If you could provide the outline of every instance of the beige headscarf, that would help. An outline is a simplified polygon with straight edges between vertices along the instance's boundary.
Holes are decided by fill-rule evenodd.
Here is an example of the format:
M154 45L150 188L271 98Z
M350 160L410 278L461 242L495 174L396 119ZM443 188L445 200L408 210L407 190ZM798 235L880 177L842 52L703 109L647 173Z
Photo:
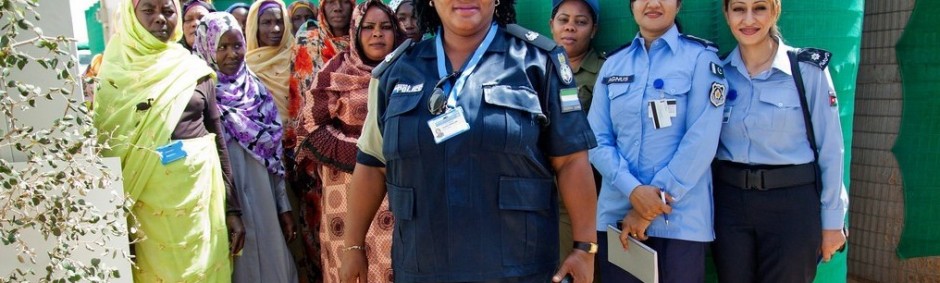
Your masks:
M292 25L287 13L286 5L280 0L264 0L254 2L249 10L246 23L246 35L247 47L246 62L249 68L257 75L272 94L280 116L283 121L287 119L287 110L289 90L291 52L291 48L294 38L290 32ZM258 34L259 11L262 5L269 2L276 3L280 8L284 25L284 34L278 46L259 47Z

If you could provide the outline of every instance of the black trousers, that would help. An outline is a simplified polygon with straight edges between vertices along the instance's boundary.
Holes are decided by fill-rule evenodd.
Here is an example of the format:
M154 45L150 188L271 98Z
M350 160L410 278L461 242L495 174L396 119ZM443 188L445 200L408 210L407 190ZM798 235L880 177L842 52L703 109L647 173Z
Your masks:
M663 238L651 237L642 243L657 251L659 270L659 282L666 283L700 283L705 281L705 254L709 243L703 242L697 242ZM608 249L609 244L622 249L621 242L607 243L607 232L598 232L598 238L599 250L595 259L600 269L599 274L603 283L641 283L643 282L621 268L609 262Z
M780 282L812 282L816 274L821 235L820 199L814 184L775 189L767 191L746 190L720 182L716 177L714 193L716 239L712 246L712 250L720 283Z

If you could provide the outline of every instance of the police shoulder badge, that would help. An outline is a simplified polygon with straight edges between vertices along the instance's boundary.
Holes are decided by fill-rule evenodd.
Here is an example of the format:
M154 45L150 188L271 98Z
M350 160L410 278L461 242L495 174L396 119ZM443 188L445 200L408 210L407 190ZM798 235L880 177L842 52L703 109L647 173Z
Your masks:
M539 35L538 33L533 31L530 31L525 34L525 38L529 41L533 41L539 37Z
M719 107L724 105L726 99L725 92L725 85L718 82L713 82L711 86L710 95L710 101L715 107Z

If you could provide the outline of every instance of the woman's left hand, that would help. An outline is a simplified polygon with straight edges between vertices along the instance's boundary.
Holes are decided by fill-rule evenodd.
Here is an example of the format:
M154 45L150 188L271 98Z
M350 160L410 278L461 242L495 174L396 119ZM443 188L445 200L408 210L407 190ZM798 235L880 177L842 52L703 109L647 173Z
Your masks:
M292 215L290 211L279 213L279 220L281 229L286 241L291 242L297 237L297 233L294 227L294 223Z
M594 262L595 258L594 254L590 254L582 250L574 249L567 257L564 261L561 266L552 279L553 282L560 282L567 274L571 274L574 279L574 282L593 282L594 268Z
M236 215L227 215L226 220L229 233L230 253L233 256L239 256L244 246L245 236L245 230L240 216Z
M823 262L829 262L836 251L843 247L846 242L846 235L844 234L842 229L838 229L834 230L823 230L822 235L822 243L820 249L822 257Z

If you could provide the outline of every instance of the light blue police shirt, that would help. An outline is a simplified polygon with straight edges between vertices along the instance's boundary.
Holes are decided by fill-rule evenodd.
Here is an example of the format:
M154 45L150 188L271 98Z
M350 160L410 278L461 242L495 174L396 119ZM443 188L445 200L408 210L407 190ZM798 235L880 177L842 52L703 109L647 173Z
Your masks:
M713 104L710 96L714 87L723 95L726 82L720 73L720 62L713 47L706 47L704 43L681 36L674 25L667 33L652 43L648 52L644 45L644 40L638 33L631 45L613 53L600 70L588 119L599 146L589 151L590 160L603 177L602 187L597 210L597 231L606 231L606 227L623 218L631 207L629 197L636 186L651 185L663 189L675 199L672 212L668 216L671 224L666 225L663 216L656 217L646 233L654 237L704 242L714 240L710 163L713 159L718 142L722 111L721 103ZM676 114L670 127L655 129L648 107L648 102L663 98L676 100ZM662 91L655 89L654 84L658 79L663 81Z
M723 123L717 159L747 164L782 165L804 164L813 161L813 154L808 141L798 94L791 72L787 51L795 48L780 43L771 68L753 77L749 76L739 50L735 48L723 62L724 68L729 85L729 95L725 105L727 123ZM819 154L822 182L821 203L822 228L829 230L843 228L845 215L847 211L848 197L843 184L843 138L833 84L829 72L809 63L801 62L800 67L802 74Z

